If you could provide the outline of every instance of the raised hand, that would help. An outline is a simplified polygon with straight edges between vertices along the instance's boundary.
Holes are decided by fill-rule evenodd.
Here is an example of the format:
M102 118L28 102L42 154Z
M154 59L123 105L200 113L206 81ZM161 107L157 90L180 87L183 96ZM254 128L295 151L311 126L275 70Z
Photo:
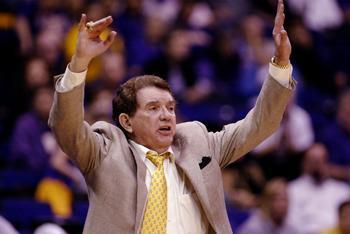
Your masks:
M79 32L77 42L76 50L71 62L69 66L71 71L76 72L81 72L87 69L88 65L93 58L98 56L104 52L110 47L113 42L116 35L116 31L111 31L108 36L106 40L101 40L100 35L113 21L111 16L106 17L94 22L87 22L87 16L83 13L79 25Z
M273 34L275 45L275 63L282 66L288 65L291 53L292 47L291 49L291 44L289 40L288 35L283 25L284 25L285 16L284 11L284 5L283 0L278 0L277 12L275 17L275 21L273 30Z

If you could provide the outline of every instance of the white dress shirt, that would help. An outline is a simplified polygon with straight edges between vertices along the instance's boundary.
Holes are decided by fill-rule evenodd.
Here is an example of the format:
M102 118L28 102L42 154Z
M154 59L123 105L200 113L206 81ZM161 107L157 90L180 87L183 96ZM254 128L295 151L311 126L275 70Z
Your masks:
M170 147L167 151L171 153L170 159L164 159L164 171L167 183L168 205L168 218L166 230L168 234L177 234L179 233L194 234L208 233L208 222L201 208L200 204L196 195L189 185L184 173L179 173L179 171L176 167L175 162L176 157ZM141 157L147 168L145 181L147 189L150 190L152 175L156 169L156 167L150 160L146 158L146 153L151 150L131 140L128 140L136 151L139 157Z

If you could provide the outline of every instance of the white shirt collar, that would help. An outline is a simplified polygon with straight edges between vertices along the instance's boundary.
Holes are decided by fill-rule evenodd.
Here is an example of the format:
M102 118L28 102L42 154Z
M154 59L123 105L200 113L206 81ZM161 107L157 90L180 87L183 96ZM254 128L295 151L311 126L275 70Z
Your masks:
M137 143L134 141L130 139L129 140L129 141L136 150L138 154L145 163L146 157L146 153L149 151L154 151L142 145ZM171 154L170 158L172 163L174 163L175 159L173 150L172 149L170 145L169 148L165 151L162 153L168 152L172 153Z

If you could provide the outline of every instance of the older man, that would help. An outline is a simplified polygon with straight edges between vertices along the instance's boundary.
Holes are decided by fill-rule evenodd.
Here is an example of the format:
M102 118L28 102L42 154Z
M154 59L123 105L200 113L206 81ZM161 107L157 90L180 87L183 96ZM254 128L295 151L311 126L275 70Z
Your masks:
M62 148L76 163L84 174L87 184L90 205L83 233L232 233L226 212L221 175L221 169L244 155L278 128L287 103L292 93L294 83L291 79L291 66L289 62L291 47L287 34L283 27L284 19L284 1L279 0L273 33L276 46L275 56L270 63L270 74L266 80L255 106L243 120L225 126L221 132L208 132L203 124L198 122L191 122L176 124L175 101L167 83L161 78L147 75L132 78L120 87L113 101L113 117L118 122L117 126L102 122L98 122L91 126L84 122L83 99L85 74L91 59L103 53L112 43L116 34L113 30L106 41L101 41L98 34L112 22L112 17L107 17L93 23L88 23L85 14L81 18L76 51L63 76L59 76L56 81L56 95L49 122Z

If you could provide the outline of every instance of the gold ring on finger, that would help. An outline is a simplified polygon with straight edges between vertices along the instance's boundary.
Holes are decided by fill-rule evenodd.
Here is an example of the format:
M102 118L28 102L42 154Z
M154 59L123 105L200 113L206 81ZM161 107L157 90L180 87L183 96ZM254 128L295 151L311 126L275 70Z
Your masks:
M91 33L93 31L94 27L93 24L95 23L92 21L88 21L90 22L86 23L86 25L85 25L88 32Z

